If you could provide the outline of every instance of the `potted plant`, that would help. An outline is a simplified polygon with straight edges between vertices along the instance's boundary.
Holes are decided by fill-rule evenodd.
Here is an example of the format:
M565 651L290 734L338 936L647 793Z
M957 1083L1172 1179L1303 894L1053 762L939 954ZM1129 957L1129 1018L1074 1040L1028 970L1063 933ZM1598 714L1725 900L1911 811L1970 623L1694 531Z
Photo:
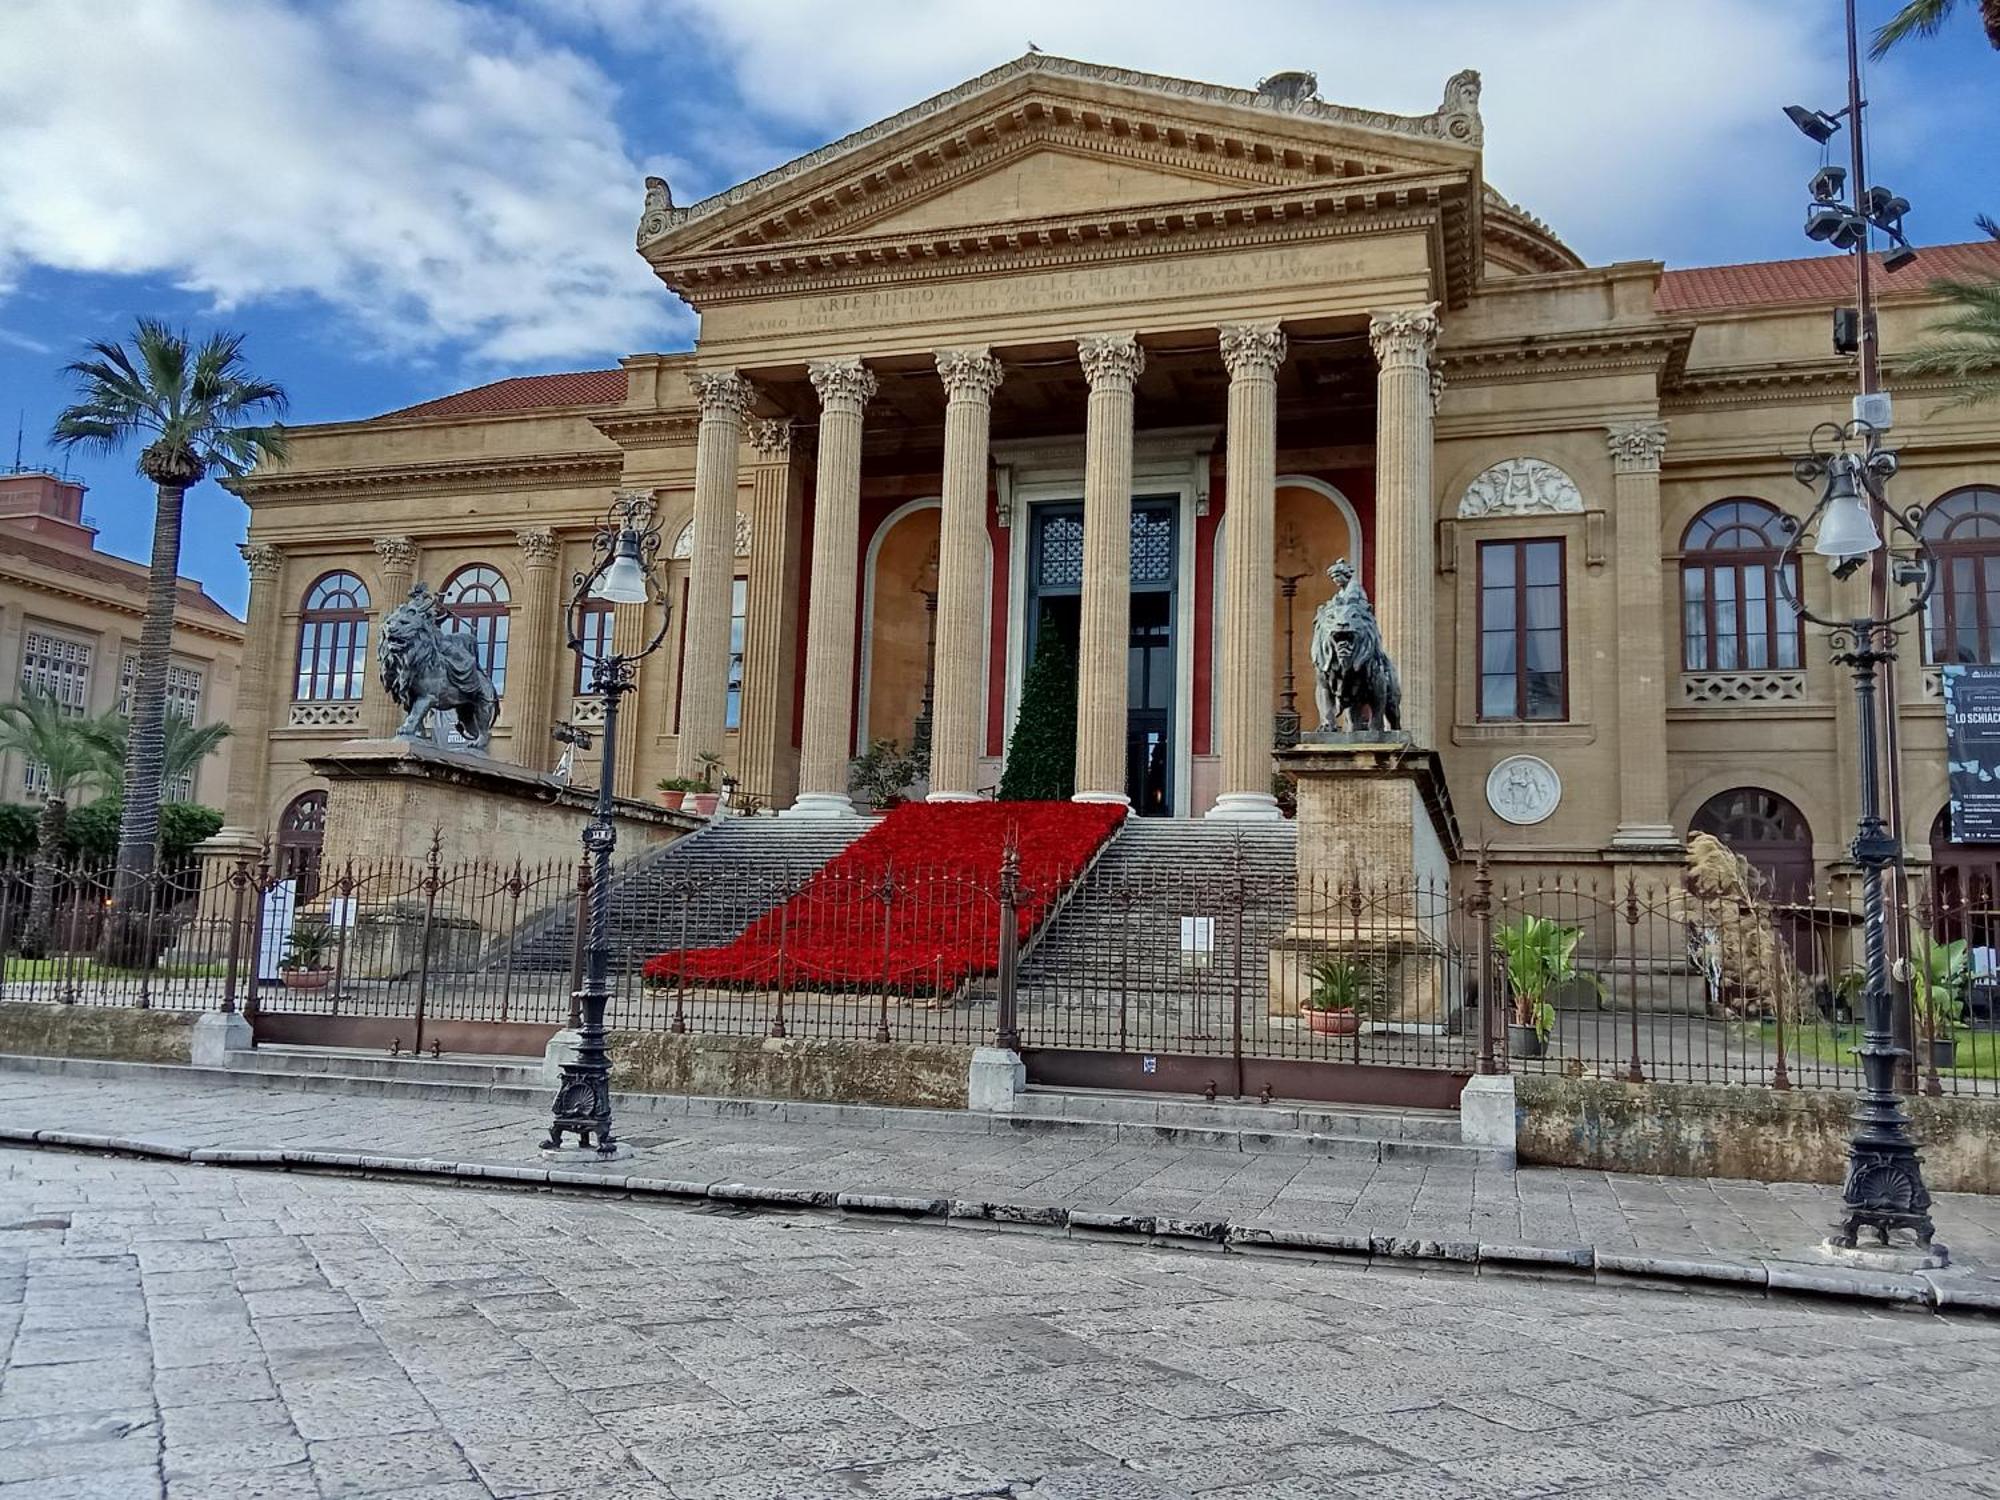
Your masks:
M866 752L852 761L852 789L877 810L886 811L904 802L907 789L923 770L914 754L904 751L898 742L890 739L879 739L870 743Z
M1505 962L1505 974L1514 1005L1507 1038L1510 1056L1534 1057L1543 1055L1557 1015L1550 995L1561 987L1577 979L1595 985L1594 977L1580 975L1573 964L1581 929L1529 914L1498 929L1493 935Z
M1924 941L1911 969L1913 1010L1917 1023L1928 1043L1932 1066L1943 1069L1955 1068L1957 1043L1955 1032L1962 1019L1964 994L1970 978L1970 955L1967 940L1961 939L1941 944Z
M333 945L333 934L328 927L320 923L298 922L288 935L279 970L281 983L288 989L309 991L324 989L331 983L334 974L325 962Z
M689 778L667 777L655 782L662 806L669 810L681 810L688 793L699 785Z
M1362 1016L1379 1005L1379 989L1367 966L1347 959L1328 957L1317 961L1310 971L1313 989L1301 1000L1301 1014L1311 1032L1323 1035L1353 1035L1358 1033Z
M693 812L698 816L711 817L716 813L720 795L715 786L722 764L721 758L713 752L703 752L696 758L701 774L689 784Z

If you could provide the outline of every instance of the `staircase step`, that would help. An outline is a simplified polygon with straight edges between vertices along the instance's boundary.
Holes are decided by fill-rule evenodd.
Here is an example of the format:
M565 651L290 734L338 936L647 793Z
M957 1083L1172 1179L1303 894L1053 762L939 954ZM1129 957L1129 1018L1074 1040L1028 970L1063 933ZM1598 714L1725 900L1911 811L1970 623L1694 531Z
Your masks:
M1457 1143L1460 1137L1460 1119L1455 1111L1374 1108L1305 1102L1206 1101L1159 1095L1109 1091L1048 1090L1033 1088L1017 1099L1014 1113L1046 1118L1087 1119L1176 1128L1321 1135Z
M480 1089L511 1085L540 1085L542 1074L540 1062L504 1062L464 1055L424 1056L394 1056L374 1050L265 1044L247 1053L231 1054L231 1069L272 1075L336 1077L347 1079L384 1079L418 1083L445 1083Z

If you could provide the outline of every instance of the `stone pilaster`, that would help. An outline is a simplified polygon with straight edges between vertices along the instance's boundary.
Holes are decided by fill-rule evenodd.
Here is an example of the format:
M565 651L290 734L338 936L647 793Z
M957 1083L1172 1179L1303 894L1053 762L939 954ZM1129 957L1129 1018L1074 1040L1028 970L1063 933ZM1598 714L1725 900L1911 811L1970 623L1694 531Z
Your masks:
M1079 638L1075 800L1128 803L1126 766L1130 583L1131 488L1135 380L1144 370L1144 352L1132 334L1094 336L1078 341L1079 357L1089 386L1084 487L1084 543Z
M984 599L985 523L992 396L1002 381L1001 365L984 348L939 352L936 363L946 394L929 799L933 801L975 800L981 721L986 685Z
M562 603L558 573L558 545L552 529L541 527L515 531L522 562L522 582L510 628L508 688L503 709L512 722L514 762L529 770L548 770L558 754L549 734L556 718L555 706L559 690L566 699L569 676L564 670Z
M280 549L265 543L249 542L238 545L249 571L249 592L245 628L246 647L241 662L232 721L233 730L224 829L219 833L254 842L268 824L269 736L291 695L290 673L297 642L281 638L281 602L279 589L284 559Z
M1614 470L1613 503L1618 614L1625 626L1618 633L1618 703L1619 821L1612 842L1618 848L1656 848L1677 843L1668 800L1665 736L1667 673L1662 589L1660 471L1668 430L1663 421L1641 420L1609 428L1606 434Z
M676 775L699 776L703 754L722 754L726 715L729 641L742 423L755 394L750 384L732 371L694 375L690 381L701 409L696 449L692 536L682 664Z
M737 775L743 791L772 806L787 804L797 788L797 761L790 737L797 666L795 619L791 610L798 595L804 489L790 419L755 419L748 430L752 452L751 547L746 604L743 689Z
M1436 743L1436 659L1434 637L1435 555L1432 483L1434 397L1430 365L1439 330L1436 305L1378 313L1370 319L1369 338L1378 361L1376 605L1386 648L1401 678L1403 726L1423 748Z
M404 711L390 699L383 685L377 655L383 621L408 598L415 577L417 546L408 536L377 537L373 544L378 558L377 591L373 601L360 719L365 737L384 738L391 736L404 717Z
M1223 632L1219 703L1221 793L1207 816L1224 819L1275 820L1282 816L1272 793L1273 691L1274 486L1276 462L1276 372L1286 353L1286 338L1276 325L1234 325L1221 329L1221 354L1230 376L1228 404Z
M806 657L805 717L802 738L799 793L788 813L800 816L852 816L849 789L855 657L855 605L863 410L878 388L875 376L857 358L813 363L807 372L821 402Z

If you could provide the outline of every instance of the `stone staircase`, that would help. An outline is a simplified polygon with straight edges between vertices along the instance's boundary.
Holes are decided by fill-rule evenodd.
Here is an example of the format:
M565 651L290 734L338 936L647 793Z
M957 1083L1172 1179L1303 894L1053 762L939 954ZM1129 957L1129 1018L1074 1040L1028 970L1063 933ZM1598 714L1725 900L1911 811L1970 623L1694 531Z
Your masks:
M639 857L615 874L611 890L610 925L614 963L631 972L653 955L671 948L712 946L728 942L872 827L875 819L795 819L768 817L723 817L657 851ZM574 898L531 920L519 938L512 962L521 970L567 971L576 942Z
M1267 949L1293 919L1296 895L1296 831L1291 823L1226 823L1197 819L1129 819L1032 940L1023 959L1020 981L1024 1000L1083 1000L1116 980L1129 993L1177 994L1234 981L1239 940L1235 914L1240 890L1243 913L1240 938L1245 995L1262 1001L1267 987ZM1184 952L1184 917L1207 922L1192 935L1205 954Z

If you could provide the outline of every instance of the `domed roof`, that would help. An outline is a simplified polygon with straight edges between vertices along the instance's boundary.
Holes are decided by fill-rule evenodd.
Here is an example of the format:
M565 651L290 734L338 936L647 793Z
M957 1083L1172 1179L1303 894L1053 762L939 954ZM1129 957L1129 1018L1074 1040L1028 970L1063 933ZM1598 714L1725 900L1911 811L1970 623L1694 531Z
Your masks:
M1548 225L1489 186L1484 186L1482 256L1487 274L1524 275L1582 269L1585 262L1563 242Z

